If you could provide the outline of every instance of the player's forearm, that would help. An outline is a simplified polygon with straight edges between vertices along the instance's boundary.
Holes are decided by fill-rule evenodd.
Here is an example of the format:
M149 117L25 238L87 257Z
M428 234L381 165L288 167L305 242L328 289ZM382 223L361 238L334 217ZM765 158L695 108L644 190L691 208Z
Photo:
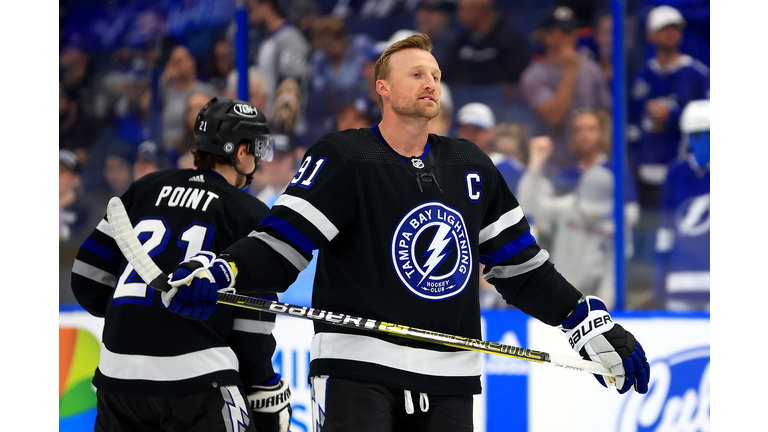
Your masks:
M235 287L238 293L245 294L255 294L273 292L284 292L287 288L296 278L299 272L295 265L289 261L264 242L254 237L247 237L240 240L222 252L222 258L235 264L237 271L235 282Z
M494 284L505 300L525 313L549 325L555 326L560 324L565 317L574 309L582 294L559 273L551 262L547 261L539 267L524 274L507 279L494 278L488 281Z

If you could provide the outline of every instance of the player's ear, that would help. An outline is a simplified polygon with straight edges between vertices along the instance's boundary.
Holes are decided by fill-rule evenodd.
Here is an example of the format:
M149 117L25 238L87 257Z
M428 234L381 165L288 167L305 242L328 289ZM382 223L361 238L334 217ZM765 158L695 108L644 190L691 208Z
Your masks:
M377 93L383 97L388 97L390 96L389 91L389 85L386 80L384 80L380 79L376 81L376 89Z
M241 144L240 146L239 144L236 154L236 159L238 163L243 162L244 158L248 154L247 149L247 145L245 144Z

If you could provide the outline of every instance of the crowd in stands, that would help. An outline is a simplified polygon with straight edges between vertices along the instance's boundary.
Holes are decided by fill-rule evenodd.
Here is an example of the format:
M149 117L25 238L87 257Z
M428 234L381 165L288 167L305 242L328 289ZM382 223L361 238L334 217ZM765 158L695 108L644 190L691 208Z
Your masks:
M540 242L552 252L551 260L581 291L596 294L613 304L613 203L611 17L608 0L247 0L248 101L267 114L277 145L274 162L262 163L248 191L270 205L287 185L305 151L322 133L371 126L382 119L374 86L374 64L387 45L418 32L429 34L444 79L440 116L429 122L432 132L471 140L489 155L519 199ZM60 156L60 255L62 269L71 264L71 255L103 215L107 199L125 191L130 182L153 170L190 167L195 114L212 96L238 97L236 0L123 0L113 1L61 0L60 5ZM708 309L709 275L709 126L681 130L681 116L688 103L709 99L709 0L636 0L627 2L627 151L625 195L626 258L630 264L627 283L641 294L628 307L643 308ZM668 287L670 262L705 259L690 251L673 247L673 238L696 234L698 253L706 246L706 270L693 282L672 276L677 291L671 296ZM668 184L668 179L698 184L695 191L683 197ZM483 299L483 307L502 307L500 298L489 288ZM68 273L64 270L59 285L68 287ZM71 300L67 289L61 289L61 302ZM680 224L689 228L686 235L674 232ZM700 148L706 132L706 158Z

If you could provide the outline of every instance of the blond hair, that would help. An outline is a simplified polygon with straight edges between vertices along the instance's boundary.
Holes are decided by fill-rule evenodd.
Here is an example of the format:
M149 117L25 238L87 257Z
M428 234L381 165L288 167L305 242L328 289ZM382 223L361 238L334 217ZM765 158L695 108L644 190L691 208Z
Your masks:
M389 62L390 56L394 53L405 49L414 48L421 49L431 53L432 49L432 43L430 37L423 33L419 33L394 43L387 48L380 56L375 65L375 69L374 82L380 80L385 80L389 78L390 71ZM377 95L377 102L383 113L383 100L381 95Z

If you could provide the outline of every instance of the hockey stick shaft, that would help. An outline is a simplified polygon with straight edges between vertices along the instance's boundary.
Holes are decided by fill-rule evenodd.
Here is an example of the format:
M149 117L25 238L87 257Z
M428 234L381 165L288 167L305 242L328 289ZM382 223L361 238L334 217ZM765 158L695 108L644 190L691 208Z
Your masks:
M615 376L608 368L599 363L568 356L562 356L476 339L447 334L343 314L285 303L274 300L229 293L219 293L217 303L303 319L401 337L468 350L503 356L606 376ZM120 198L114 197L108 202L107 215L112 234L120 250L140 277L156 290L167 292L172 288L168 282L168 278L152 260L139 241Z

